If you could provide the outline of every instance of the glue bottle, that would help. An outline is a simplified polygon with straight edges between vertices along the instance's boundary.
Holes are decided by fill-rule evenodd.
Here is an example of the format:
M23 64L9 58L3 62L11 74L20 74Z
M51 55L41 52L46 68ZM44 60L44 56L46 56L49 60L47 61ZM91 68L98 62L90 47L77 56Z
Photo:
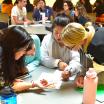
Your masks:
M90 69L86 72L86 76L84 78L84 87L83 100L83 104L95 104L96 100L96 94L98 79L97 74L93 68L88 68Z

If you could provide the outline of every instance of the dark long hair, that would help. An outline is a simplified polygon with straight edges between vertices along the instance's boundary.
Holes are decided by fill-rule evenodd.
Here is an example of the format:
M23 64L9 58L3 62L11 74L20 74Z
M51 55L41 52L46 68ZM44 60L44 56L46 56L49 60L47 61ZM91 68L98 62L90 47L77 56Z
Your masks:
M67 16L63 13L59 13L55 18L53 22L52 28L54 28L56 25L59 26L65 27L70 21L69 17Z
M22 56L19 60L15 60L15 53L19 50L23 49L24 48L28 49L30 46L31 44L32 46L33 41L29 34L26 30L21 27L17 26L13 26L15 27L11 27L4 30L2 32L0 35L0 45L2 48L2 58L1 69L3 73L3 77L5 81L10 82L11 82L15 79L17 75L19 70L24 68L25 67L24 62L24 56Z
M75 9L74 8L73 3L71 1L67 0L65 0L64 3L68 3L67 4L69 8L69 10Z
M59 12L63 10L63 1L65 0L56 0L55 3L54 2L52 9L53 7L53 11Z
M5 0L1 3L12 4L12 0Z

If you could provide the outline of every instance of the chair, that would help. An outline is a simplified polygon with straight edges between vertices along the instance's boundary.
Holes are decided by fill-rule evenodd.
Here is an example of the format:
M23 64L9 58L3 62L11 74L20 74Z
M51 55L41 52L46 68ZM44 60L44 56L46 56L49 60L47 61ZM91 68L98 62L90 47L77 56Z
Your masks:
M0 29L3 29L8 27L8 23L4 22L0 22Z

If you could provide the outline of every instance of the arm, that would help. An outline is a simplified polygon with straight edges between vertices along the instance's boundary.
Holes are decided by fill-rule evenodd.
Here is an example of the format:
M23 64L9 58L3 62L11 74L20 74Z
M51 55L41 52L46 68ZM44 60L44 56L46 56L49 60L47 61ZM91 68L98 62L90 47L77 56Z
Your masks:
M11 15L12 18L16 25L17 24L24 24L24 22L27 22L27 24L33 23L31 21L27 19L27 13L26 8L23 8L23 13L22 14L24 15L21 15L21 19L20 20L20 15L18 9L15 7L17 6L13 7Z
M52 43L51 34L50 34L46 36L45 36L42 42L41 49L41 64L47 67L52 68L58 67L58 63L60 59L56 59L52 57L51 52L52 52L51 47L52 49Z
M70 71L71 75L71 76L75 74L79 73L82 67L80 63L80 55L78 51L71 51L71 59L69 63L69 65L64 69Z
M20 79L15 79L12 86L12 89L16 92L26 91L27 89L27 91L31 89L32 88L36 87L41 88L39 84L37 83L32 82L34 81L30 82L27 82Z
M24 21L22 20L18 20L18 17L17 16L13 16L13 21L14 19L15 24L24 24Z
M41 20L42 19L40 13L39 14L39 9L35 8L34 7L33 14L33 18L37 21Z

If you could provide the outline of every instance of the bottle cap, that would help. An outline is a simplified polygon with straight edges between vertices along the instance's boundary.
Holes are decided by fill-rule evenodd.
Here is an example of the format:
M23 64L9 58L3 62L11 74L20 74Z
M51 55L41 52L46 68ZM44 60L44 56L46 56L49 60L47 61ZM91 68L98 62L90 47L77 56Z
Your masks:
M86 72L86 76L89 78L94 78L98 75L97 74L93 68L88 68L90 69Z

